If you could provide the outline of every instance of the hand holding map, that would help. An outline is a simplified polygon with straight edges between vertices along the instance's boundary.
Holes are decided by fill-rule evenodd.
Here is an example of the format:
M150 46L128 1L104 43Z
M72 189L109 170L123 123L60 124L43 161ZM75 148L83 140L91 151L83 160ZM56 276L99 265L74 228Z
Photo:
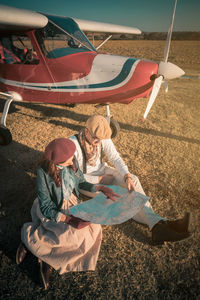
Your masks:
M108 187L112 189L114 193L120 195L120 197L116 197L114 202L106 197L103 193L99 193L97 196L92 199L77 205L70 208L70 213L76 217L89 221L96 224L109 225L120 224L128 220L138 213L144 206L149 199L150 198L140 193L134 191L130 193L128 190L119 186L109 185Z

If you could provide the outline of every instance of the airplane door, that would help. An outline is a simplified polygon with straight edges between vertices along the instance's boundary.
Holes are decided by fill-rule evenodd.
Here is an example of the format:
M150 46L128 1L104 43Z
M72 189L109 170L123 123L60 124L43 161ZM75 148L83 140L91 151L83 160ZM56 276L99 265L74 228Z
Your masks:
M5 91L14 91L20 94L23 100L23 101L34 102L45 102L58 103L58 93L56 93L56 86L50 71L45 64L45 62L41 55L38 51L37 47L33 47L32 41L28 35L24 34L11 34L13 35L1 36L0 39L0 86L1 90Z

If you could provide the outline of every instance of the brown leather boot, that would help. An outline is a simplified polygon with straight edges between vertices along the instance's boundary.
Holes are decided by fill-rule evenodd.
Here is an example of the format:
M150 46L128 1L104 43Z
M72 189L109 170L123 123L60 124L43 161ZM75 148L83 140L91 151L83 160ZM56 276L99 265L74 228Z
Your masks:
M16 262L17 264L21 264L25 257L27 253L27 249L23 243L20 243L20 244L17 250L16 255Z
M184 217L180 219L172 221L168 221L168 223L169 227L177 232L188 232L188 229L190 221L190 213L185 213Z
M168 225L168 221L160 221L153 227L152 232L152 241L154 245L160 244L164 244L164 242L179 242L189 238L192 235L188 232L178 232L174 230Z
M49 288L49 281L52 268L52 267L43 261L41 260L39 260L40 266L40 271L41 275L45 290Z

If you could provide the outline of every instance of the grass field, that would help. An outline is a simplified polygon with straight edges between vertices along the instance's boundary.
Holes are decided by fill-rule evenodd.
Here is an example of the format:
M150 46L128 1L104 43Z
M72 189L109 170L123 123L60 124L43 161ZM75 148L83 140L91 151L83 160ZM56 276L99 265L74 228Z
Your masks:
M53 270L51 280L51 287L48 291L44 291L39 277L39 266L36 259L30 254L19 267L15 261L16 250L20 241L20 230L23 223L30 220L30 209L36 193L35 188L35 165L45 146L49 141L57 137L72 135L82 127L89 116L94 113L100 113L105 114L105 108L96 108L91 105L79 105L72 109L57 105L12 104L7 121L7 125L13 134L13 142L9 146L0 148L0 299L34 299L107 300L156 299L161 300L166 299L195 300L200 299L200 228L199 224L200 218L200 97L200 80L188 78L174 80L169 83L169 91L166 95L162 89L145 123L141 121L148 99L138 99L129 105L115 104L111 106L111 113L121 126L121 131L114 141L123 158L128 165L131 173L135 174L139 177L147 195L151 197L151 203L155 211L164 217L173 218L182 217L185 211L190 211L192 215L190 229L193 233L192 238L182 243L167 243L162 246L152 246L149 229L130 220L124 224L113 226L103 226L103 239L99 258L95 272L75 273L70 273L60 276ZM100 51L127 56L142 57L158 61L162 60L165 42L160 41L109 41ZM183 68L188 76L196 76L200 74L200 41L173 41L170 50L169 61L178 65Z

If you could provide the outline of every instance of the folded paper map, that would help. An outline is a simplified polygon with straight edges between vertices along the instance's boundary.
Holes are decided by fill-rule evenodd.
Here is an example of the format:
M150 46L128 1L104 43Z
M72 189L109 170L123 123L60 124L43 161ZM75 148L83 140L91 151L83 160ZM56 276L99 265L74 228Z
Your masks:
M109 225L120 224L126 221L131 218L139 212L150 198L140 193L136 192L128 192L128 190L119 186L109 185L108 187L112 189L116 193L121 196L114 201L113 201L105 196L102 192L92 199L72 207L69 210L72 215L81 219L89 221L96 224Z

